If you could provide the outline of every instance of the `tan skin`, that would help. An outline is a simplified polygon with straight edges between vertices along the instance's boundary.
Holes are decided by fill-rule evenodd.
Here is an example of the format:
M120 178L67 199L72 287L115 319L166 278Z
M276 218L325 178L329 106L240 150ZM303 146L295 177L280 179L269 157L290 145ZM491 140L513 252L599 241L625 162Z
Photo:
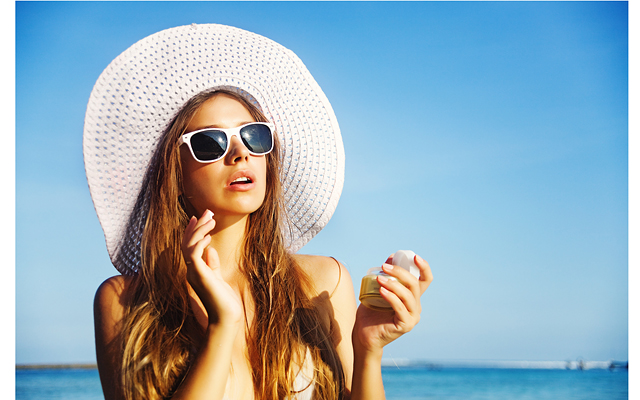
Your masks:
M232 137L229 151L223 159L213 163L201 164L194 160L185 144L180 148L183 165L184 193L188 200L190 211L199 218L193 217L185 230L182 248L188 270L187 274L192 302L199 322L206 331L206 340L187 376L174 395L172 399L223 399L225 393L232 400L249 400L254 398L250 367L246 357L245 317L250 327L253 319L254 307L243 276L238 270L239 252L249 215L259 207L264 199L266 183L266 157L251 155L237 137ZM387 274L398 278L399 282L380 279L381 295L393 306L393 311L379 312L357 305L352 281L345 267L326 257L303 255L294 255L297 262L311 278L317 293L329 293L331 296L318 296L315 301L326 329L334 328L339 334L332 338L342 362L351 399L384 399L381 371L383 347L410 330L419 322L421 310L420 298L433 279L428 263L418 256L414 259L421 273L419 280L402 268L392 268L389 258L382 267ZM128 278L116 276L105 281L97 291L95 303L96 343L98 364L106 400L119 399L123 396L115 390L119 369L109 343L118 335L123 314L122 299L127 294ZM241 103L221 93L206 101L194 116L186 131L192 131L206 127L232 128L254 120ZM229 183L238 177L249 175L253 184L238 185Z

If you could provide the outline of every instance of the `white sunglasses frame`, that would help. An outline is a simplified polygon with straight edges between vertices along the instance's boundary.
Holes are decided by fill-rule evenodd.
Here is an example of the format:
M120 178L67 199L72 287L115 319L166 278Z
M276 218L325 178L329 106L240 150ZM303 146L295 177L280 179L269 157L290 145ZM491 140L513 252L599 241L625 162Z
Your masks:
M268 122L252 122L233 128L206 128L194 131L181 135L177 145L180 146L186 144L193 158L198 162L205 164L212 163L221 160L226 156L230 149L231 137L236 136L251 155L258 156L265 155L271 152L274 147L275 125ZM196 134L205 131L220 131L225 133L227 140L227 147L222 155L217 159L209 161L203 161L198 159L195 155L190 142L191 137ZM241 129L250 125L262 125L266 126L270 129L271 137L271 148L268 152L262 153L254 153L245 145L240 133Z

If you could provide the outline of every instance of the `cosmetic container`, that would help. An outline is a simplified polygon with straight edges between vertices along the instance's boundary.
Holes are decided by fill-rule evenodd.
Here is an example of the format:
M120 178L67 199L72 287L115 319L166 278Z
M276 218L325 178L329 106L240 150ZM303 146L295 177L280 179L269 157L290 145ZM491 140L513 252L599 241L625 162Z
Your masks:
M366 275L362 279L359 299L362 304L371 309L379 311L385 311L392 310L391 306L380 294L380 285L377 280L377 276L383 276L389 279L398 281L384 272L381 267L369 268ZM391 264L403 268L413 274L414 276L419 277L419 270L414 262L415 252L408 250L399 250L394 255Z
M370 309L381 311L392 309L390 304L386 300L382 298L379 291L380 289L380 285L377 280L377 276L386 276L388 279L397 280L396 278L390 276L383 272L381 267L368 269L367 275L362 278L359 301Z

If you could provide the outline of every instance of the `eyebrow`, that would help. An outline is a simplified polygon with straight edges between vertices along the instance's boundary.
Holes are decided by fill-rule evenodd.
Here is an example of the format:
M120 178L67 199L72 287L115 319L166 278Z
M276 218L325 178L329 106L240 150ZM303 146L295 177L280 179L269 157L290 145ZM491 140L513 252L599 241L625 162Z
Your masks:
M191 132L204 129L233 129L231 128L223 128L216 124L210 124L212 125L201 126L203 127L198 127L195 129L191 130ZM250 121L245 121L238 124L237 127L252 123L257 121Z

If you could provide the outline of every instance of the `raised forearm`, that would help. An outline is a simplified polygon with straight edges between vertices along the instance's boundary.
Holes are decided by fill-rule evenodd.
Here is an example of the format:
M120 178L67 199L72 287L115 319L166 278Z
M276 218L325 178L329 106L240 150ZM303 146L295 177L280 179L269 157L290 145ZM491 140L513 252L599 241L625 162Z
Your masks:
M382 349L376 350L366 350L362 348L354 343L354 363L351 396L351 400L381 400L385 399L385 395L381 372Z

